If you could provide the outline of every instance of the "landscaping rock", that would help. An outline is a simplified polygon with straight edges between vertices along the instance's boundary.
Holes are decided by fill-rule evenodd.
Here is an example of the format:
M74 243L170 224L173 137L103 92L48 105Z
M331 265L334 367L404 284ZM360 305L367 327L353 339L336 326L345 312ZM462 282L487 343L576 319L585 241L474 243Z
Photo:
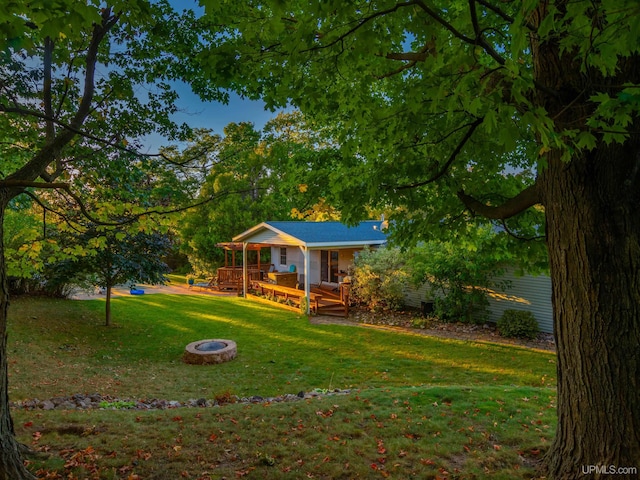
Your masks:
M182 408L198 408L217 407L224 405L215 400L208 400L204 398L189 400L185 402L161 399L143 399L139 400L123 399L95 394L89 395L76 394L69 397L57 397L47 400L41 401L37 399L32 399L10 403L10 407L31 410L40 410L110 409L160 410ZM235 403L248 404L287 402L316 399L331 395L345 395L350 394L351 390L330 390L317 389L306 393L301 391L297 394L286 394L275 397L264 397L257 395L241 398L233 395L225 404L231 404ZM105 404L114 406L105 408Z

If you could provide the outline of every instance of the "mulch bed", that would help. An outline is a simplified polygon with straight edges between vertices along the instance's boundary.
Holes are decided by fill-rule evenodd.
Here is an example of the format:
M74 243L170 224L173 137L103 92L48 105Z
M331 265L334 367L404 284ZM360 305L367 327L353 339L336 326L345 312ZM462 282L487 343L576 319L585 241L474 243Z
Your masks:
M383 326L409 330L412 332L426 335L470 341L485 341L545 350L555 352L555 342L552 334L544 333L539 333L536 339L519 339L502 337L493 323L480 324L480 325L456 322L452 323L441 322L435 319L421 317L420 311L410 310L394 312L389 311L381 312L373 312L360 308L352 308L348 318L321 316L311 317L311 323L322 324L346 324L368 326Z

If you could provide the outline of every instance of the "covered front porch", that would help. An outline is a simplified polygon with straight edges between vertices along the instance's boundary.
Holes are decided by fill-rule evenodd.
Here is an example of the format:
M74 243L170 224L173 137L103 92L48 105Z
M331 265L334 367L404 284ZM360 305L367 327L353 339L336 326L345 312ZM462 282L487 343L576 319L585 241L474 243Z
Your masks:
M228 291L242 291L243 287L243 279L245 274L250 281L259 281L263 279L273 266L267 263L261 262L261 249L266 246L258 244L248 245L246 249L243 249L243 244L236 242L223 242L215 245L224 249L225 257L225 263L223 267L218 268L215 275L210 283L210 288ZM247 252L255 252L255 256L254 263L249 264ZM238 256L242 261L241 265L237 263Z

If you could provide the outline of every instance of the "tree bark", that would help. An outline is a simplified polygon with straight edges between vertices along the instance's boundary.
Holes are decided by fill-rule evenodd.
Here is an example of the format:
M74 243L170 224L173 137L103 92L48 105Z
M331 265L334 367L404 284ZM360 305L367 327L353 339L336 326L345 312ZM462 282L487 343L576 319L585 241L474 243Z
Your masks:
M3 240L3 224L5 209L10 196L1 191L0 196L0 480L31 480L35 478L25 467L21 457L20 446L16 439L9 407L8 382L7 339L7 324L9 301L9 295Z
M558 423L556 436L547 458L550 477L556 479L591 478L637 478L640 471L640 275L640 184L638 177L640 158L640 142L636 139L621 145L602 145L593 153L567 163L553 157L540 177L547 220L547 237L551 270L555 333L558 356ZM617 467L636 467L636 471L623 475L617 474Z
M591 130L585 122L596 108L589 98L597 92L606 92L615 98L625 82L640 81L640 56L619 59L617 77L603 77L598 70L581 65L582 57L576 52L560 48L560 37L549 37L542 41L532 34L532 53L534 60L534 78L541 87L533 100L554 120L556 131L575 129L592 132L597 138L597 146L589 152L573 152L569 161L562 161L560 151L546 152L546 165L540 170L538 180L540 198L545 208L554 315L554 331L557 347L558 420L556 437L545 459L549 475L553 479L637 478L640 471L640 290L640 138L640 118L627 128L630 134L624 144L606 143L599 132ZM553 4L559 13L564 11L567 0L542 1L531 19L536 25L551 12L548 5ZM624 473L618 468L632 468Z

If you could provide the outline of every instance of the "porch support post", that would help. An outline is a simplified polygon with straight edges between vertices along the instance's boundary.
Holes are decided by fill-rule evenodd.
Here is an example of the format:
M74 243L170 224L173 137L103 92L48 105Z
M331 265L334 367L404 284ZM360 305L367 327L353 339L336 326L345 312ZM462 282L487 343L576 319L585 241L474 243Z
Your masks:
M260 280L262 280L261 276L260 278L261 266L261 246L259 246L257 250L257 260L258 278Z
M303 248L304 266L304 287L305 295L307 298L307 309L306 314L309 315L310 313L310 282L309 278L310 268L310 258L309 251L308 247L304 246Z
M247 251L248 243L243 241L243 253L242 251L243 262L242 266L243 272L242 279L243 277L243 297L247 298L246 297L248 290L248 278L247 255Z

